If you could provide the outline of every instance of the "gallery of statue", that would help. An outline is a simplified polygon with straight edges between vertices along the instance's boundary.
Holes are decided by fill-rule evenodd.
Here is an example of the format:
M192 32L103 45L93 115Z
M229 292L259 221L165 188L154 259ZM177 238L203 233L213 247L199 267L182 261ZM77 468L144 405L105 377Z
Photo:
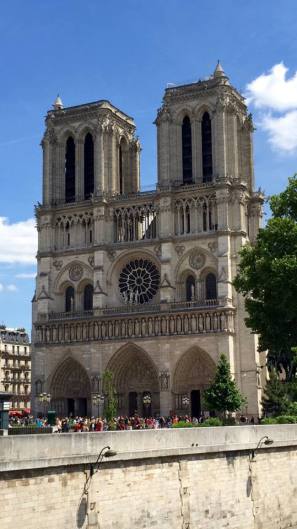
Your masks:
M219 63L208 80L167 88L155 122L157 129L158 179L155 191L141 192L139 168L140 143L136 137L134 120L106 100L65 108L59 96L46 118L46 129L43 141L43 201L36 209L38 232L38 274L33 306L33 377L32 392L35 396L35 411L43 409L36 396L43 392L49 393L51 400L50 407L61 414L102 414L104 402L103 372L112 371L118 402L118 414L168 414L172 411L199 416L203 408L202 394L211 382L220 353L226 353L240 390L247 398L246 414L258 415L261 396L261 381L257 339L245 326L244 302L232 286L239 260L238 252L243 244L256 238L261 218L263 195L254 191L252 141L253 125L242 97L231 84Z

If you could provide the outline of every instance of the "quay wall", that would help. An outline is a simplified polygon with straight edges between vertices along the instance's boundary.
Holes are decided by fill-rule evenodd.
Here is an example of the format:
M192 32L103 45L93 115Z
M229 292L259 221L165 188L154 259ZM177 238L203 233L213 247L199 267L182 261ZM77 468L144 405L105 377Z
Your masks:
M127 529L297 529L297 425L273 425L269 426L252 426L92 433L10 436L0 437L0 525L1 529ZM95 462L100 451L106 445L118 453L103 462L91 478L90 465ZM274 444L255 449L263 436L268 436Z

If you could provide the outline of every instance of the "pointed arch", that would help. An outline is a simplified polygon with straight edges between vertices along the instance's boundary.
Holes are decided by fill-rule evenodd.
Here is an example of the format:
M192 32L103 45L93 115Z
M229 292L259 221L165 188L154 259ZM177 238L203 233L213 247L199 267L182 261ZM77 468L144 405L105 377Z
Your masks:
M133 343L128 343L115 353L109 362L106 369L113 373L113 380L116 391L119 397L119 414L126 414L131 411L129 403L132 396L135 403L137 399L137 408L139 413L144 413L143 402L143 394L151 394L152 400L150 413L158 413L160 408L159 385L158 371L153 361L150 357L144 350Z
M183 183L188 184L192 183L192 131L190 118L186 115L183 120L182 125L182 156L183 178Z
M90 380L86 371L82 365L78 361L71 357L67 357L58 365L52 377L50 387L50 392L52 396L52 400L51 404L58 413L68 415L71 413L75 414L86 415L89 408L90 410L91 388Z
M202 117L201 126L202 148L202 162L203 178L203 182L207 182L212 180L213 171L212 152L212 132L211 121L209 113L205 111Z
M66 142L65 151L65 202L71 202L75 201L75 161L76 156L75 149L75 142L73 137L69 136Z
M85 137L84 144L84 198L86 199L90 198L91 194L94 193L94 143L92 133L88 132Z
M196 389L208 387L215 373L216 365L212 358L202 349L195 346L185 351L177 362L174 372L173 381L173 390L178 393L187 393L189 388Z

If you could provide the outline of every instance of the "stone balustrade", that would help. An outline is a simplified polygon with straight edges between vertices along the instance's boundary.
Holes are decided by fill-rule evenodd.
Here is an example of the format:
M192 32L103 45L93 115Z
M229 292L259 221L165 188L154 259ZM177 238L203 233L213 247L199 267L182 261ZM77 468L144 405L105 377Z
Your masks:
M99 316L94 315L84 318L82 313L81 317L70 320L59 315L56 319L49 319L45 321L39 318L35 324L36 332L36 344L42 344L65 343L107 340L122 340L129 339L181 335L191 335L209 333L234 333L234 315L235 309L230 307L210 307L208 308L196 308L180 310L170 310L158 312L150 312L145 314L133 313L122 315L110 316L103 314Z

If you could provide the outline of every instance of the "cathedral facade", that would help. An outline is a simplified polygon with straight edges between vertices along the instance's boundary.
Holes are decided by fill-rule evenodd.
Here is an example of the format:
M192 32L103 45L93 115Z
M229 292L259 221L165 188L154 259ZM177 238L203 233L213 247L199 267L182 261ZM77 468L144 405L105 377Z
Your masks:
M247 398L246 414L259 414L261 391L260 365L256 338L245 326L244 302L232 285L239 260L238 253L243 244L256 238L262 214L263 194L254 191L252 140L253 124L243 98L230 83L219 63L209 79L185 85L167 88L155 122L157 130L158 181L155 191L140 192L139 147L133 119L106 100L65 108L59 97L46 117L46 129L43 140L43 201L36 209L38 236L38 274L33 306L33 339L32 392L35 397L35 411L39 411L38 394L44 392L50 395L52 408L60 414L102 414L104 403L103 373L112 372L118 403L118 414L168 414L172 411L182 414L190 413L197 416L203 411L203 392L211 382L219 356L225 352L240 390Z

